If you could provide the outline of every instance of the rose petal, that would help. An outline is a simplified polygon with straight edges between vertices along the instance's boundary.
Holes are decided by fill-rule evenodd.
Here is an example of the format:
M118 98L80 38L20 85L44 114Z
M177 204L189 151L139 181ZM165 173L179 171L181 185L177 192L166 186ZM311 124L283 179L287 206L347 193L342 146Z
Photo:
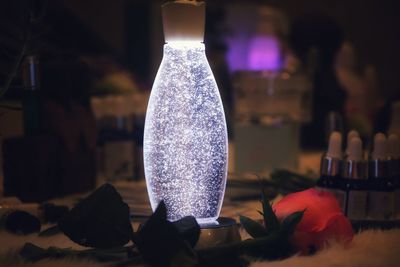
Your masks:
M313 189L309 189L304 191L293 193L286 196L274 205L273 208L278 218L282 219L294 212L298 211L305 210L303 218L297 227L298 230L306 232L312 232L321 231L326 225L331 215L337 213L341 213L341 210L335 197L330 192L324 192Z
M329 244L331 241L345 244L349 244L352 240L354 235L351 223L343 214L336 214L331 216L327 223L325 228L320 234L320 245Z
M307 255L311 253L317 249L316 244L315 237L315 233L303 232L299 231L295 231L292 238L292 243L295 248L304 255Z
M307 232L296 230L293 236L292 241L293 245L303 254L309 254L309 253L327 246L333 242L341 243L346 245L350 243L353 237L353 232L352 227L348 219L342 214L337 213L328 219L325 229L319 231L311 232Z
M293 245L304 254L308 254L329 244L333 241L347 244L353 239L353 232L351 224L347 218L343 214L335 197L330 192L323 192L313 189L303 191L287 195L274 205L273 208L277 216L280 220L297 211L305 210L302 220L297 226L294 234L292 240Z

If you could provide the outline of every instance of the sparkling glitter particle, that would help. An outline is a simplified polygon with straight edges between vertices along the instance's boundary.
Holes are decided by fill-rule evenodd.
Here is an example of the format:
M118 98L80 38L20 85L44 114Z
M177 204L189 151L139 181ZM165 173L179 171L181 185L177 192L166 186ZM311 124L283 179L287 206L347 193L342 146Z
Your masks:
M144 135L144 161L146 181L152 209L154 210L160 201L164 199L167 209L168 220L174 221L186 216L191 215L195 217L199 223L209 223L214 221L218 218L222 203L226 184L228 147L227 142L227 131L223 108L218 89L205 55L204 44L197 42L174 43L164 44L164 55L153 86L147 110Z

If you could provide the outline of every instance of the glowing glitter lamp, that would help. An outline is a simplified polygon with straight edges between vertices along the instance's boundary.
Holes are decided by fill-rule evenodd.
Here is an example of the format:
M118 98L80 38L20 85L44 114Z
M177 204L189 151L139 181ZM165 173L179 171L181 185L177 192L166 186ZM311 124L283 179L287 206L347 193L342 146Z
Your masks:
M144 164L147 187L153 211L162 200L166 203L168 220L173 221L189 215L194 216L200 224L205 224L215 222L219 215L224 195L226 183L228 149L226 125L222 103L216 83L206 57L203 41L205 16L205 6L203 2L185 1L166 2L162 7L165 41L163 58L154 82L147 109L144 133Z

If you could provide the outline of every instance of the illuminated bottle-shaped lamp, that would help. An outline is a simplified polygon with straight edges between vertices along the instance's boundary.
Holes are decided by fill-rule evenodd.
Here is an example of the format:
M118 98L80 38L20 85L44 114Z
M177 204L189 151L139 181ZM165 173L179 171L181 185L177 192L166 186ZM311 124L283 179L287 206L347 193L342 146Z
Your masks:
M227 130L222 103L217 85L207 60L203 41L205 20L205 6L203 2L189 1L182 1L168 2L162 6L162 10L165 41L163 58L154 82L147 109L144 133L144 163L147 188L153 211L161 201L165 202L168 220L173 221L189 215L194 216L201 225L215 222L219 215L224 195L226 183L228 150Z

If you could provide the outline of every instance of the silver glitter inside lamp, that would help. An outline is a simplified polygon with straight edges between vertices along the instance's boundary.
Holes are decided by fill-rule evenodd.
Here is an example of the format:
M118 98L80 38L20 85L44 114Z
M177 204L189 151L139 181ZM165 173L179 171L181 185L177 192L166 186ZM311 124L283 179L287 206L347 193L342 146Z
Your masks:
M221 98L213 75L207 60L203 41L205 20L205 2L187 1L166 2L162 7L165 41L163 58L154 82L147 109L144 134L144 163L147 188L153 211L161 200L166 203L168 220L173 221L189 215L194 216L203 229L218 229L227 224L225 220L218 219L221 208L226 186L228 150L227 130Z

